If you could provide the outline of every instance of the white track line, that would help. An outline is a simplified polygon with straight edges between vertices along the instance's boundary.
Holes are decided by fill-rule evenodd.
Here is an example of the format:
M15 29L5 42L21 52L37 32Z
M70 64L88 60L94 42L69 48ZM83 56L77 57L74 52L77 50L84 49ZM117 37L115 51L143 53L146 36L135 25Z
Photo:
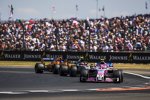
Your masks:
M40 92L50 92L47 90L29 90L29 92L37 93Z
M15 92L10 91L6 92L0 92L0 94L27 94L29 92Z
M85 89L89 91L95 91L99 89L97 89Z
M75 89L65 89L61 91L66 92L72 92L79 91L81 90Z
M146 79L150 79L150 77L139 74L134 73L130 72L124 72L124 73L133 75L141 77Z

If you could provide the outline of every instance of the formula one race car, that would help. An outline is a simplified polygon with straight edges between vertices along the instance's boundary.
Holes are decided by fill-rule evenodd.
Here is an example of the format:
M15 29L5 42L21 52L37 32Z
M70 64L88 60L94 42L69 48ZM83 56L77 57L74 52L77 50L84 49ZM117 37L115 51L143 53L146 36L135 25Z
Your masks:
M59 72L60 76L65 76L70 75L68 76L75 77L76 75L77 69L74 61L68 61L67 59L63 61L60 65L60 67Z
M40 63L36 63L35 66L34 70L35 68L35 73L43 73L43 71L49 71L54 73L52 74L58 74L59 72L60 64L62 59L63 58L59 57L55 59L54 60L49 62L50 63L46 65L44 61L51 60L48 58L42 58L41 62Z
M61 62L60 65L59 72L60 76L67 76L68 75L72 77L76 77L79 73L80 75L80 73L82 69L89 69L88 63L82 58L81 58L77 61L70 61L66 59Z
M87 64L82 62L83 63L78 64L80 63L72 62L64 62L60 65L60 69L59 72L60 76L67 76L68 75L72 77L75 77L80 74L81 70L89 69Z
M81 74L82 70L89 70L90 69L90 65L87 65L89 64L85 61L80 61L82 62L77 62L76 64L77 70L77 74Z
M104 62L101 62L94 67L88 70L86 69L87 70L82 70L81 74L80 75L80 82L110 82L119 83L123 82L123 74L122 70L116 69L115 69L112 67L108 66L108 64Z
M72 77L76 77L79 73L80 75L81 70L84 69L89 69L88 63L84 61L68 61L67 59L65 60L60 64L60 68L59 72L60 76L67 76L68 75Z
M43 58L40 63L36 63L35 66L35 73L43 73L43 71L49 71L54 73L52 74L59 74L61 76L65 76L70 75L71 77L75 77L76 75L77 69L75 63L67 60L67 59L64 60L60 57L59 57L55 59L54 60L49 62L50 63L46 65L44 61L48 61L51 59L49 58Z

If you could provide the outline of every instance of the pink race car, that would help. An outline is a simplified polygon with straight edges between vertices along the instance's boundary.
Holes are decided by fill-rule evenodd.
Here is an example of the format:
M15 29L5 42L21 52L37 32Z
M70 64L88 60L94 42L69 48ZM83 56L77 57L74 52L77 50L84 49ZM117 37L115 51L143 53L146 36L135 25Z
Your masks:
M122 70L116 69L115 69L111 66L110 68L109 64L103 62L99 64L98 64L94 67L88 70L86 69L82 70L80 76L80 82L110 82L119 83L123 82L123 74Z

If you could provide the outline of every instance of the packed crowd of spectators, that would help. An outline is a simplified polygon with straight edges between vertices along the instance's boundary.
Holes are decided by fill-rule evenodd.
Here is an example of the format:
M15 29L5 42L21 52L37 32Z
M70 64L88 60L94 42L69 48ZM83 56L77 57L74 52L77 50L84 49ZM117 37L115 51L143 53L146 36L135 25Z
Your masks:
M80 20L76 19L56 20L49 20L45 19L41 20L33 20L33 19L26 21L17 21L19 20L13 21L1 22L0 25L0 50L17 50L40 51L74 51L89 51L93 52L100 51L108 52L123 51L146 51L150 50L150 14L146 14L144 15L138 15L123 17L116 17L108 19L109 18L92 19Z

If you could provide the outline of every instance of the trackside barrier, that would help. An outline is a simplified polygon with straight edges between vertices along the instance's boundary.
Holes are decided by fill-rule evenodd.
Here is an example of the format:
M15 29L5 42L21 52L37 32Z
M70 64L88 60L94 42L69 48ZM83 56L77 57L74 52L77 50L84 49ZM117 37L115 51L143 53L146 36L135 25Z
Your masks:
M103 58L104 59L107 61L109 61L109 60L115 63L150 63L150 52L119 52L71 52L51 51L47 52L49 51L44 52L40 51L0 51L0 60L3 61L5 60L10 61L8 60L15 61L38 61L42 59L40 58L49 58L51 60L55 59L57 57L61 57L65 59L67 58L69 60L77 60L82 56L87 60L91 62L96 62Z

